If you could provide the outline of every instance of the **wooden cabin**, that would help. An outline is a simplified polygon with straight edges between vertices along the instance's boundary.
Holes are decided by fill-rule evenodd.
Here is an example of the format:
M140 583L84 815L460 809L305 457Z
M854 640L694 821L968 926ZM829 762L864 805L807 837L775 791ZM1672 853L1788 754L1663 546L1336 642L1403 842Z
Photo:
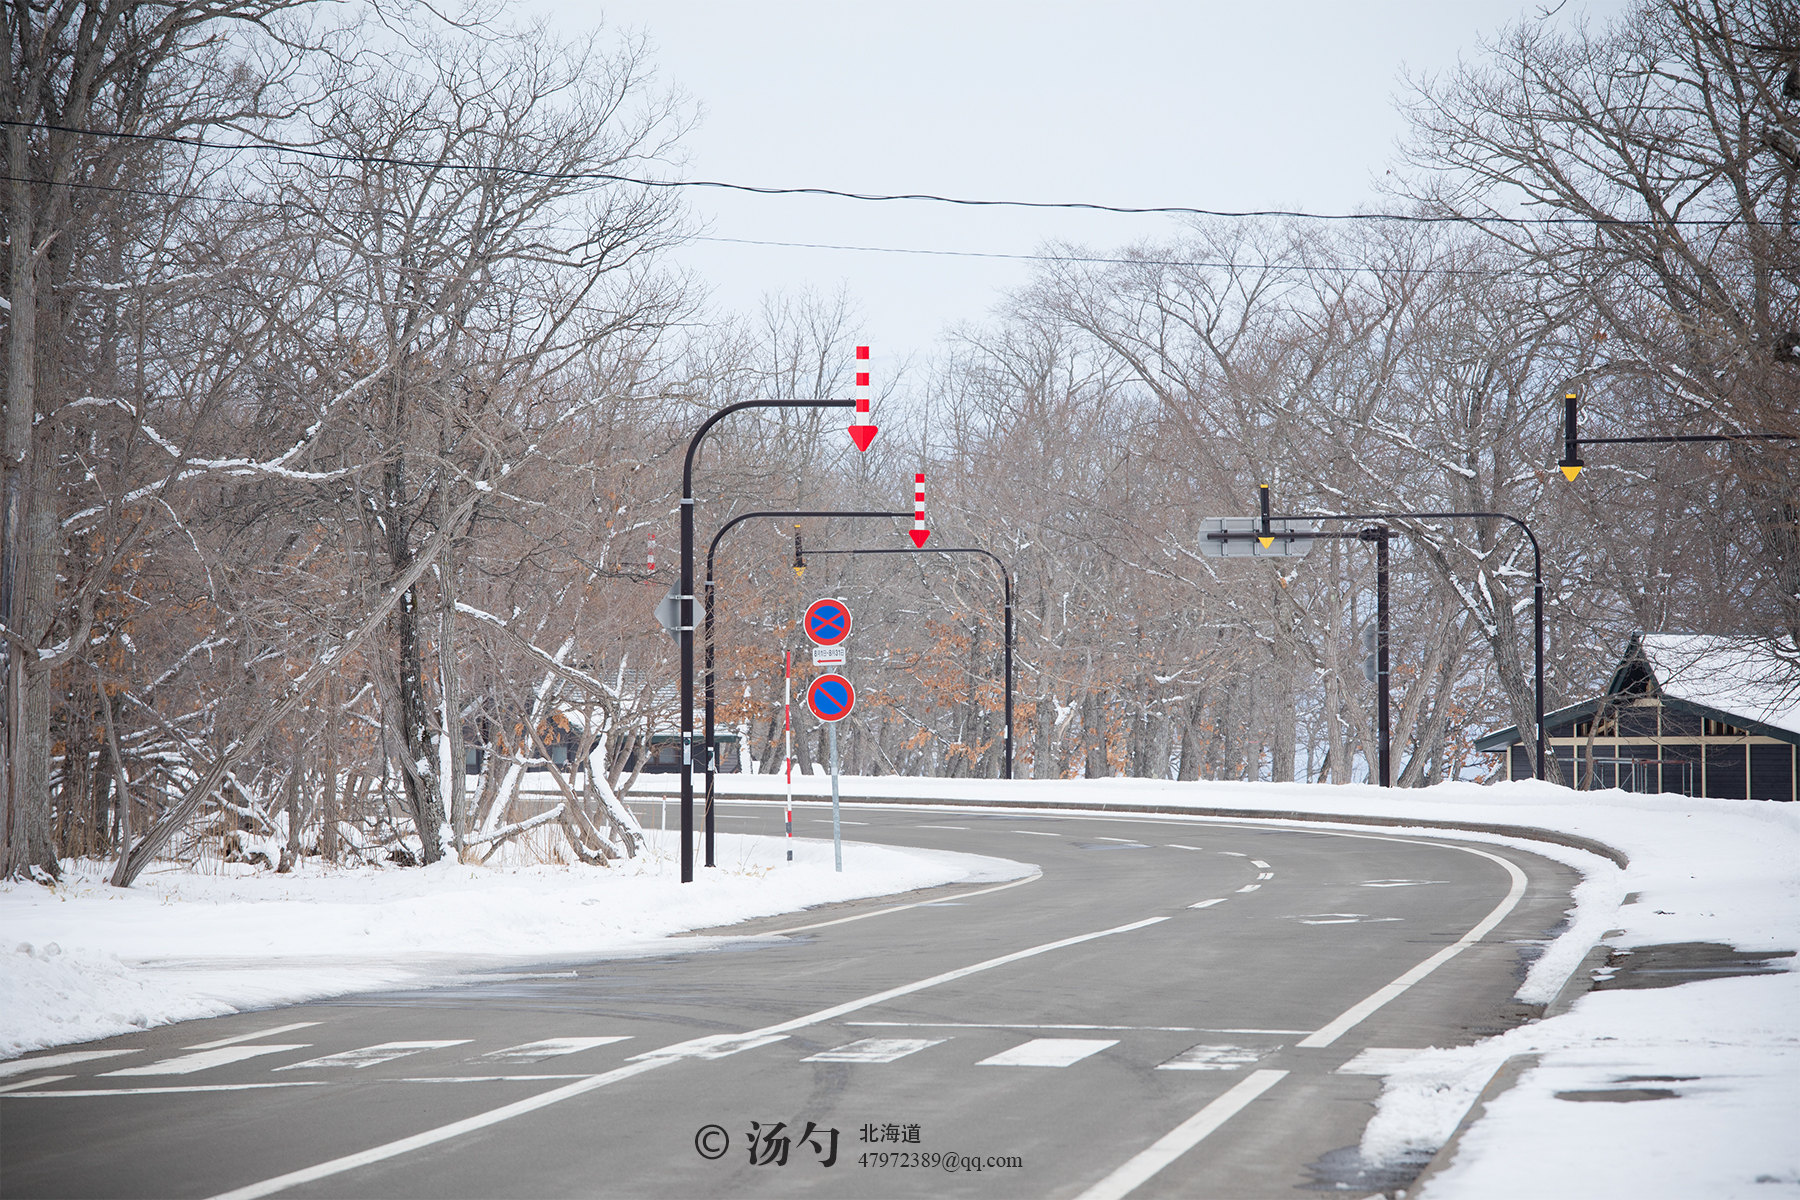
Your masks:
M1800 666L1766 640L1712 635L1634 634L1603 695L1545 714L1546 743L1571 786L1723 798L1793 801L1800 798ZM1475 750L1504 756L1499 779L1518 780L1534 777L1517 725L1484 736L1474 743Z

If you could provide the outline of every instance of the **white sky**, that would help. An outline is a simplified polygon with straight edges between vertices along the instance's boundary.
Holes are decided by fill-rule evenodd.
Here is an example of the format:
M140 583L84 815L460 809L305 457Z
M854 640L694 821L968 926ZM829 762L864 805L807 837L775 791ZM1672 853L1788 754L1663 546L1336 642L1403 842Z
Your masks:
M1189 2L789 3L705 0L579 2L539 8L567 33L605 24L648 33L664 80L683 88L703 110L703 122L688 141L688 178L870 192L924 192L963 197L1335 212L1380 205L1375 190L1403 127L1395 106L1402 68L1438 73L1475 51L1477 38L1539 8L1514 1L1214 3ZM848 290L863 315L879 376L908 357L919 363L946 327L986 318L1005 291L1028 280L1031 264L1013 261L696 242L677 252L676 262L705 279L717 309L752 313L765 293ZM713 238L1027 255L1054 239L1106 250L1175 233L1174 218L796 197L760 197L696 188L687 196ZM1626 8L1622 0L1566 0L1555 19L1601 22Z

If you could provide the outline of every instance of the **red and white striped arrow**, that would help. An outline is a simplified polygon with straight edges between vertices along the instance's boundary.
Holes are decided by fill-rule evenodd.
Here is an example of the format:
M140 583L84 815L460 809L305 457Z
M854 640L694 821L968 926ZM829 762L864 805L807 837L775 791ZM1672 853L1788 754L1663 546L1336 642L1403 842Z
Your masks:
M916 548L922 548L931 534L925 525L924 508L925 504L924 475L921 471L915 475L915 512L913 529L908 532Z
M848 431L858 451L866 451L879 429L870 419L870 379L869 368L870 347L860 345L856 350L856 408Z

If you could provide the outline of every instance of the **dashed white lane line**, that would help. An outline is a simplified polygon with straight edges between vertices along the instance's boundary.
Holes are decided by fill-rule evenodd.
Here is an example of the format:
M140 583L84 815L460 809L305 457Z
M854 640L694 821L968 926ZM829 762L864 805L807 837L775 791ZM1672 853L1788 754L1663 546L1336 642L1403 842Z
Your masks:
M466 1044L473 1039L409 1041L388 1042L337 1053L276 1068L278 1071L343 1067L362 1069L428 1050Z
M1261 860L1251 859L1252 865L1265 870L1270 868L1270 864Z
M897 905L873 911L785 929L769 931L754 936L774 937L856 921L918 907L930 906L944 902L930 901ZM978 896L1027 884L1042 878L1041 873L1034 873L1023 878L987 888L959 894L959 902Z
M22 1091L10 1093L12 1098L32 1098L47 1099L182 1094L258 1090L315 1086L327 1086L326 1081L308 1081L300 1080L274 1083L256 1083L120 1088L73 1090L59 1090L40 1092Z
M481 1059L508 1063L529 1064L548 1058L562 1056L626 1040L632 1035L615 1035L611 1036L548 1039L527 1043L482 1055Z
M69 1052L28 1059L20 1059L0 1063L0 1078L41 1070L53 1069L90 1061L145 1052L139 1048L101 1051Z
M966 831L970 827L939 825L921 825L916 827L922 829L945 830Z
M1341 1035L1469 947L1500 923L1514 908L1526 889L1527 877L1517 866L1503 857L1465 845L1458 845L1453 848L1488 859L1500 865L1510 874L1511 886L1507 895L1484 919L1455 943L1441 950L1346 1011L1333 1021L1297 1043L1300 1048L1316 1048L1330 1045Z
M308 1021L278 1026L187 1047L191 1050L209 1050L261 1039L315 1026L320 1023Z
M1274 878L1274 872L1261 872L1257 877L1258 880L1266 880Z
M1218 853L1228 856L1243 857L1248 858L1248 855L1240 852L1235 852L1223 851Z
M1062 1068L1069 1066L1118 1043L1117 1039L1036 1038L977 1062L978 1066L1036 1067Z
M1259 889L1262 884L1256 883L1250 883L1236 890L1240 893L1252 892Z
M1202 909L1223 903L1225 898L1212 898L1187 906L1195 909Z
M1235 1071L1255 1063L1280 1047L1246 1047L1202 1044L1194 1046L1158 1065L1155 1070Z
M681 1060L683 1045L664 1048L672 1053L636 1061L607 1072L571 1082L559 1088L382 1145L260 1181L220 1194L213 1200L252 1200L444 1142L558 1103ZM804 1028L871 1006L995 968L1071 946L1160 924L1169 917L1154 917L1111 928L1041 944L870 995L738 1036L745 1041Z
M1203 849L1203 847L1191 846L1170 843L1172 844L1167 844L1169 848L1173 848L1187 850L1198 851Z
M1257 1070L1080 1195L1080 1200L1120 1200L1200 1142L1289 1073L1282 1070Z
M950 1040L946 1038L866 1038L804 1058L801 1062L889 1063Z
M101 1077L174 1075L193 1073L267 1054L309 1048L309 1044L265 1044L261 1045L245 1045L209 1050L158 1061L142 1066L127 1068L101 1073Z
M1138 839L1102 836L1096 835L1094 840L1125 843L1135 845L1143 845Z
M930 1022L849 1021L842 1024L857 1027L925 1028L951 1028L1106 1031L1199 1032L1214 1034L1300 1036L1307 1034L1312 1030L1136 1026L1081 1024L968 1023Z
M1013 830L1012 833L1034 836L1040 836L1061 837L1065 835L1051 832L1040 831Z
M13 1081L15 1082L0 1086L0 1094L62 1081L75 1077L71 1075L48 1075Z

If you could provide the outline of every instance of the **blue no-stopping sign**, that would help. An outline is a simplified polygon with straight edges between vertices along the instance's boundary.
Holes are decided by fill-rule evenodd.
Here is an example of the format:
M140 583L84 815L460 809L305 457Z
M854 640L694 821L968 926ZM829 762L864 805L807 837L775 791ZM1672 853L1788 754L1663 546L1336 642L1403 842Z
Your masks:
M816 600L806 611L803 621L804 632L809 639L819 646L834 646L844 641L850 632L851 624L851 613L843 601L833 598Z

